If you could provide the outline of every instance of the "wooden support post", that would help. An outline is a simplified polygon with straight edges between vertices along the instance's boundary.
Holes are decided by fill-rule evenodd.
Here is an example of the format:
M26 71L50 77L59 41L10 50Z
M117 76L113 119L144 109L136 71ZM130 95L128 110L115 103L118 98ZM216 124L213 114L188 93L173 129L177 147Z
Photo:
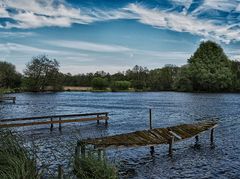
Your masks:
M150 152L151 156L153 156L155 152L154 147L155 146L150 146Z
M99 149L97 150L98 156L98 160L101 160L102 156L102 152L101 149Z
M50 129L52 132L53 128L53 124L52 122L51 125ZM53 121L53 118L51 118L51 122Z
M59 131L61 131L61 117L59 117Z
M80 152L80 143L78 141L75 149L75 155L78 159Z
M106 118L105 123L106 127L108 124L108 120ZM108 113L106 113L105 116L108 117Z
M211 144L215 143L214 142L214 128L211 129L210 140Z
M169 156L172 156L173 152L173 149L172 149L174 141L174 136L172 136L169 140Z
M152 129L152 112L150 108L149 111L149 128Z
M16 98L17 97L13 97L13 102L15 105Z
M81 156L84 157L85 157L85 145L83 145L85 144L81 145Z
M58 179L64 179L64 174L63 169L61 165L58 165Z
M99 120L97 120L97 124L99 125ZM99 116L100 115L97 115L97 119Z
M196 144L200 143L199 142L199 136L197 136L199 135L195 136Z

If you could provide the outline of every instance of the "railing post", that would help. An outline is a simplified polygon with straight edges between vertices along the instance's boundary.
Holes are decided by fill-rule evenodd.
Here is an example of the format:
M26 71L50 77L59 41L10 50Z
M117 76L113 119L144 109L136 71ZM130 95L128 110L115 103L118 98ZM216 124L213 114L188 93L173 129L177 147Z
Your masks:
M149 111L149 128L152 129L152 112L150 108Z
M210 140L211 144L215 143L214 142L214 128L211 129Z
M97 120L97 124L99 125L99 120ZM97 115L97 118L99 118L99 115Z
M59 117L59 129L61 132L61 117Z
M58 179L64 179L64 174L63 169L61 165L58 165Z
M105 125L108 125L108 121L109 120L105 119ZM108 113L106 113L105 116L108 117Z
M51 123L50 131L51 130L52 132L53 128L53 123ZM53 122L53 118L51 118L51 122Z
M174 136L172 136L169 140L169 156L173 157L172 156L173 152L172 146L173 147L174 140Z

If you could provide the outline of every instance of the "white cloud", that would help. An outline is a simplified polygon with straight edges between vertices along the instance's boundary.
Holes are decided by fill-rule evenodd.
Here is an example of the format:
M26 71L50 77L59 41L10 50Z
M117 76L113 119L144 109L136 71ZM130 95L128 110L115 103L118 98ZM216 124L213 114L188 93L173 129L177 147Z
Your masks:
M60 40L57 40L53 41L49 41L46 43L60 47L62 47L74 49L90 51L99 52L126 52L132 50L128 48L123 46L116 45L112 45L100 44L87 42L81 41L72 41Z
M232 28L236 25L217 25L213 23L215 22L208 20L201 20L195 17L190 15L186 15L172 12L162 11L158 9L149 9L137 4L131 4L126 8L133 13L137 14L139 16L138 18L139 22L153 26L157 28L169 29L174 31L181 32L188 32L192 34L202 36L209 39L212 39L223 42L228 43L235 40L240 40L240 28L232 30Z
M209 9L214 9L228 11L236 10L240 9L238 1L230 0L206 0L191 14L180 12L171 12L162 10L155 8L148 8L136 3L132 3L122 8L112 10L106 9L88 9L86 8L82 9L72 6L63 0L59 1L53 0L20 0L2 0L0 3L0 17L10 17L14 22L10 22L6 21L4 24L0 24L0 28L36 28L48 26L69 27L74 23L83 24L88 24L99 21L103 21L119 19L132 19L137 20L141 23L153 26L153 27L163 29L168 29L179 32L186 32L206 38L227 43L240 40L240 29L238 24L231 24L225 23L220 25L220 23L212 20L202 20L197 17L198 14ZM183 5L188 9L193 0L169 0L176 5ZM102 50L113 51L112 48L106 47L100 47L92 44L78 44L82 47L86 45L88 49L90 48ZM15 11L10 12L5 9L15 9Z
M0 32L0 37L2 38L6 38L10 37L19 38L33 36L38 35L36 33L32 32Z

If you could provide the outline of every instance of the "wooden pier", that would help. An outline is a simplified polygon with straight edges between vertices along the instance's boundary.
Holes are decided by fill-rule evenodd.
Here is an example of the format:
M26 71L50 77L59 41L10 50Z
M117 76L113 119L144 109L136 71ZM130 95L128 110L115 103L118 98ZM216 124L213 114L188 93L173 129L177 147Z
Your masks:
M12 101L14 104L16 100L16 97L12 97L8 96L9 97L5 96L0 96L0 102L5 101Z
M215 136L213 135L214 129L217 125L217 123L213 121L205 121L200 123L190 124L184 124L176 126L164 128L158 128L146 130L139 131L123 134L92 139L88 139L79 141L78 145L81 147L85 147L87 145L92 145L96 148L101 149L112 147L133 147L146 146L150 146L150 151L153 155L155 145L164 144L169 144L169 155L172 155L173 150L172 149L174 143L190 138L195 137L197 143L199 139L199 134L208 130L211 130L210 135L210 140L212 144L214 140L213 137Z
M0 119L0 128L20 127L26 126L43 125L49 124L50 125L50 129L52 130L54 126L52 125L57 124L59 125L59 130L61 130L62 124L65 123L81 122L90 121L97 121L97 124L99 124L101 120L105 120L105 126L106 124L107 126L109 117L108 116L108 112L104 112L100 113L94 113L78 114L60 115L44 116L32 117L24 118L4 119Z

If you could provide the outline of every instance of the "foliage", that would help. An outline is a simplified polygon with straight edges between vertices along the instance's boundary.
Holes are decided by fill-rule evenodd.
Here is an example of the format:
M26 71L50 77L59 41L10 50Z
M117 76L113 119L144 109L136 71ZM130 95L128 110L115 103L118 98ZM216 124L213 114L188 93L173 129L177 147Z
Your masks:
M192 88L192 81L190 79L190 74L188 65L184 65L186 66L182 66L178 71L178 73L176 79L174 80L173 89L179 91L190 91L194 90Z
M100 159L98 158L95 152L91 151L85 156L75 156L74 159L74 172L78 179L116 179L118 178L117 173L117 171L115 167L109 164L108 164L106 160L102 158Z
M20 144L19 139L10 132L8 131L0 131L0 178L2 179L17 178L21 178L25 179L29 178L34 179L40 178L40 177L37 171L36 162L32 156L22 144Z
M217 44L213 42L209 41L205 42L202 42L199 47L194 54L188 61L193 90L196 91L225 91L229 89L231 89L233 81L232 82L233 76L231 69L231 63L227 56L225 54L222 48Z
M41 56L33 57L33 58L31 62L27 64L27 66L24 72L25 76L24 80L24 84L27 89L31 91L44 91L47 85L48 86L53 86L53 89L58 88L59 82L59 64L57 60L50 60L47 56L43 55L39 55Z
M99 77L95 77L94 79L93 77L92 84L93 89L102 90L106 89L108 86L108 82L105 78Z
M112 92L113 91L124 90L128 90L130 88L131 84L129 81L113 81L111 85Z
M0 88L12 88L19 87L21 84L21 74L17 72L16 71L15 66L13 64L6 62L1 62L0 60Z

